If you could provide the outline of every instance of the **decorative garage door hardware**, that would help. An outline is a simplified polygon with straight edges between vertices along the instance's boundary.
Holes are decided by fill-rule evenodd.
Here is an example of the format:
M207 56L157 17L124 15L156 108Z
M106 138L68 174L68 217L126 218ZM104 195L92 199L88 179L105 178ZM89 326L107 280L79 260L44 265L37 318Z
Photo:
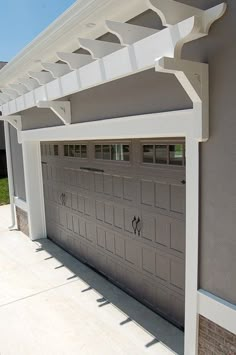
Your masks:
M104 173L104 170L102 169L93 168L89 167L80 167L80 170L84 170L88 171L97 172Z
M138 236L140 236L141 231L142 227L141 220L139 216L137 219L135 215L132 221L132 227L134 231L135 236L138 231Z

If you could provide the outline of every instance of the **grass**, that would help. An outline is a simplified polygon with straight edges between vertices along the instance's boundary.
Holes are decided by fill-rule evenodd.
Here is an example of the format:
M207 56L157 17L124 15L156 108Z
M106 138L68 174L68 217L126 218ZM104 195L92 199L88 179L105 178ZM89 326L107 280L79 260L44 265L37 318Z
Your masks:
M8 179L6 178L0 178L0 206L2 205L9 204L9 194L8 183Z

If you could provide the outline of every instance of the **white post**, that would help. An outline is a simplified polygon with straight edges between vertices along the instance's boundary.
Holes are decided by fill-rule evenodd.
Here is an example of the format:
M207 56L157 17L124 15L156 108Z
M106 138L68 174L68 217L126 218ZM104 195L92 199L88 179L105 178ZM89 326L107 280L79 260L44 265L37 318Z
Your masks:
M26 195L26 199L28 206L28 214L29 232L31 240L35 240L47 237L46 228L44 203L43 186L42 171L41 162L40 141L36 141L32 142L22 142L23 159L25 179Z
M11 147L10 140L9 123L5 121L4 122L4 132L5 136L6 154L7 164L8 180L9 192L9 196L11 208L12 224L9 228L10 230L15 228L17 224L16 221L16 216L14 200L14 186L13 175L12 160Z
M198 351L198 297L197 293L198 285L198 251L199 223L199 143L196 138L186 136L186 141L186 253L185 276L185 355L197 355Z

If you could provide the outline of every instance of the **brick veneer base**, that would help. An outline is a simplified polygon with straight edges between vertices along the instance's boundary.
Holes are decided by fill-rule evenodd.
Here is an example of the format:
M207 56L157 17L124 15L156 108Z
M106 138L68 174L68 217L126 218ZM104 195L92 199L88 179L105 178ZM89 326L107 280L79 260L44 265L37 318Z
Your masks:
M219 326L206 318L200 315L199 320L199 348L198 355L236 355L236 335Z
M27 213L18 207L16 207L16 215L17 219L18 229L28 236L29 236L28 218L28 217Z

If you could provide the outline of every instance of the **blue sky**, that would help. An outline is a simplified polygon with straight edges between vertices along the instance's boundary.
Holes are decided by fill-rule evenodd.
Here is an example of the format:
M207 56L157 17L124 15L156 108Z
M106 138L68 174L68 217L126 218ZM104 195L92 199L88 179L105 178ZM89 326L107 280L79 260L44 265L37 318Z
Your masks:
M0 24L0 61L9 61L22 49L29 43L54 20L76 1L74 0L0 0L0 11L1 15Z

